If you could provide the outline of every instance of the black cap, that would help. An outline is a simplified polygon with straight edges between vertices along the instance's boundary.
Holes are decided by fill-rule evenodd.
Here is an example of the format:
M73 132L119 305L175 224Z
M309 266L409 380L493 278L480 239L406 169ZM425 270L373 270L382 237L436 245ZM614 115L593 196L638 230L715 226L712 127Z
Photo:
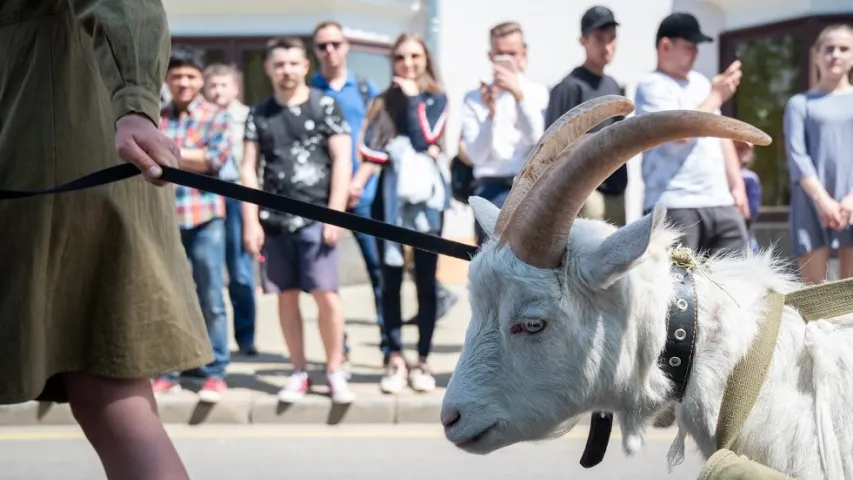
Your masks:
M582 17L581 22L581 31L582 35L586 35L591 32L608 26L618 26L619 24L615 19L613 12L609 8L602 6L594 6L587 10Z
M700 28L699 23L695 16L688 13L675 12L671 14L661 21L656 37L656 45L663 37L672 38L680 38L695 43L713 42L713 38L703 33Z

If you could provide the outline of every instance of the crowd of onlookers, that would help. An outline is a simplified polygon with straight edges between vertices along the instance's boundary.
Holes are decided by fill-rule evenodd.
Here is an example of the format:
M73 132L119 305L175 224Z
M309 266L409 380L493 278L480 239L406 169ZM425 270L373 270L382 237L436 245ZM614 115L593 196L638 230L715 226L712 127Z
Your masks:
M252 107L240 103L241 73L230 65L203 63L203 53L185 45L174 45L166 77L161 129L177 142L192 169L228 181L440 236L445 214L460 182L450 177L468 174L463 190L502 206L527 155L546 129L563 114L587 100L621 92L617 81L604 72L616 53L619 24L610 10L596 5L580 18L584 61L552 88L525 75L529 52L522 27L516 22L501 23L489 31L492 78L475 79L458 112L448 110L448 99L427 45L417 35L401 34L391 47L392 81L381 87L347 69L348 42L339 23L326 21L315 27L309 46L296 37L273 38L267 45L265 67L274 93ZM254 355L255 262L260 260L262 291L278 295L280 323L293 370L278 396L284 401L297 401L310 387L298 300L301 292L309 293L317 304L319 328L326 354L326 380L335 402L350 402L354 397L344 367L349 349L338 288L338 251L341 228L177 185L176 198L182 237L192 268L216 360L205 368L201 399L214 402L226 388L225 371L229 361L228 332L224 295L226 272L234 319L234 336L242 355ZM792 181L791 230L794 250L807 282L825 281L830 247L838 248L842 278L853 275L853 168L853 73L853 28L838 25L822 32L815 47L819 79L815 87L790 99L785 112L785 139ZM683 245L705 253L758 248L751 228L760 208L761 182L749 168L753 145L714 138L695 138L656 147L642 154L643 212L663 203L670 222L684 229ZM429 361L435 325L457 299L436 280L437 254L415 250L410 259L400 245L354 231L373 289L385 371L379 386L384 393L397 393L407 386L422 393L436 388ZM710 79L693 69L700 43L711 41L692 14L674 12L660 22L656 40L657 62L639 82L634 99L636 116L671 109L693 109L716 113L734 95L742 74L738 60ZM624 226L627 168L619 168L588 198L580 215ZM410 271L417 288L418 315L405 321L401 314L401 284ZM405 322L418 326L417 357L404 358L400 333ZM153 382L157 394L180 388L176 371ZM443 137L448 114L461 116L460 139ZM308 49L312 49L319 66L310 78ZM475 224L477 244L484 242L484 231ZM451 140L458 152L452 160L446 153ZM592 133L622 119L617 117L593 128Z

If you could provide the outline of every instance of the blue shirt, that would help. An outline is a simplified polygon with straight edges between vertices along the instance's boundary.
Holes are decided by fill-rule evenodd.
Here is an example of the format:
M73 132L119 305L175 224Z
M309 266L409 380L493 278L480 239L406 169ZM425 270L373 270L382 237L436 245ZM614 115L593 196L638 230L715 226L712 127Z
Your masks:
M367 111L362 94L359 89L358 78L352 71L348 72L347 79L341 90L334 90L318 69L311 81L311 85L322 90L327 94L335 98L343 112L347 122L351 126L352 146L352 153L353 175L357 170L360 164L357 147L358 139ZM361 206L370 205L375 197L378 178L374 174L365 184L360 201ZM371 100L380 93L378 88L370 79L365 79L368 96Z

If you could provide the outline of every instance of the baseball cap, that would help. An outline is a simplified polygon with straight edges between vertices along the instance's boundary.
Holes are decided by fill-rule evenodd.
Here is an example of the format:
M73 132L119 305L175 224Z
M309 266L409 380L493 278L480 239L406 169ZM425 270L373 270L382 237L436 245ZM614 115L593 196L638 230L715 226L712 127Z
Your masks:
M672 38L680 38L695 43L713 42L713 38L703 33L700 28L699 23L695 16L688 13L676 12L664 18L660 24L656 37L656 45L663 37Z
M592 31L611 25L618 26L619 24L615 19L613 12L609 8L602 6L594 6L587 10L581 18L581 31L582 35L586 35Z

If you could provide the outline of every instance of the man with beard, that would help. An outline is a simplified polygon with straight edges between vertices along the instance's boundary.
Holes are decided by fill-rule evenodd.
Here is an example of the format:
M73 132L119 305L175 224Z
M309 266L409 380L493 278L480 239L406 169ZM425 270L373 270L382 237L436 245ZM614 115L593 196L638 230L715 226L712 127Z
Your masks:
M304 44L299 38L275 38L268 43L265 67L274 91L273 95L252 108L246 123L242 179L244 186L259 189L258 158L264 158L262 168L263 190L340 211L346 210L352 169L350 127L334 98L305 84L310 65ZM302 398L310 387L303 341L303 324L299 307L299 295L302 291L310 293L317 304L319 329L326 352L326 377L333 401L347 404L355 398L349 387L346 373L341 367L343 360L343 314L338 293L338 258L336 245L340 235L340 227L244 203L244 239L246 250L256 257L262 253L266 259L262 273L264 292L278 294L280 322L294 370L279 395L279 400L289 403Z

